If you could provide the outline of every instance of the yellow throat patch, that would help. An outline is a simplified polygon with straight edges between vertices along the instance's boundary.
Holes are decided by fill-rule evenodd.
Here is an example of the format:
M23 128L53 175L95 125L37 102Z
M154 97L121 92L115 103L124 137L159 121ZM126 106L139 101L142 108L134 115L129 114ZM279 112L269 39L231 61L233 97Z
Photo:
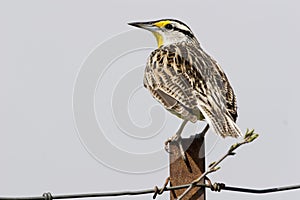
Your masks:
M157 41L158 47L161 47L162 46L164 41L163 42L163 38L162 35L156 32L152 32L154 35ZM170 21L168 20L164 20L166 21L161 21L154 23L154 25L160 28L161 28L170 23Z
M162 35L156 32L152 32L155 37L156 38L158 47L161 47L163 44L163 39Z

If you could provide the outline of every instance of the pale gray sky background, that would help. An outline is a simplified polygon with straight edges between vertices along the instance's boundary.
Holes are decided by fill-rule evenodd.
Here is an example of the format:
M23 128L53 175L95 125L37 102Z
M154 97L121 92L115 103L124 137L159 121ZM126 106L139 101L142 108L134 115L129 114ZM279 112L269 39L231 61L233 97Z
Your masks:
M226 72L235 90L238 99L239 113L238 124L244 132L248 128L255 128L260 135L259 139L252 144L238 150L236 157L230 158L222 163L222 169L209 177L214 181L224 182L229 185L256 188L262 188L295 184L300 184L299 132L298 128L300 107L299 75L300 25L299 2L295 0L277 1L273 0L183 1L136 1L88 1L37 1L29 0L25 1L0 1L0 52L1 56L0 63L0 135L0 196L17 196L40 195L44 192L50 191L55 194L98 192L152 188L163 183L168 174L167 164L168 156L162 149L164 140L175 132L181 122L158 106L154 107L153 122L161 116L164 123L163 130L157 130L159 124L155 124L153 130L158 131L156 135L152 133L149 109L157 104L142 86L142 66L151 50L157 45L149 32L136 30L129 33L134 45L141 45L141 49L117 58L109 67L100 65L105 61L97 54L104 46L100 43L120 41L120 49L131 50L130 41L122 38L132 29L126 22L167 18L174 18L182 20L190 26L202 45L220 64ZM90 60L93 54L97 58L90 63L99 66L97 73L105 71L98 78L94 88L94 105L81 105L82 110L73 110L72 102L80 103L79 99L73 99L74 86L86 90L78 80ZM101 141L89 136L89 132L83 132L74 116L84 116L85 106L91 106L107 141L120 151L128 153L128 157L109 150ZM279 200L284 199L299 199L300 191L285 192L266 195L254 195L228 192L214 193L207 190L207 200L236 199L258 200L263 199ZM221 140L211 132L207 136L207 164L221 156L234 141L231 139ZM117 108L123 104L117 100L125 98L129 117ZM151 194L137 197L120 197L107 199L152 199ZM118 53L118 49L108 49L104 59L114 53ZM138 135L138 130L150 124L150 128ZM134 122L132 127L124 127L129 119ZM85 141L85 137L94 140L90 147ZM168 199L168 192L157 199ZM99 156L110 155L104 159L99 161ZM78 93L78 97L86 97L84 93ZM145 160L139 160L141 154L145 155ZM203 123L198 122L196 128L202 127ZM85 118L80 120L90 122L89 118ZM92 79L82 79L89 83ZM189 130L194 130L195 126L190 126ZM140 174L132 174L136 170Z

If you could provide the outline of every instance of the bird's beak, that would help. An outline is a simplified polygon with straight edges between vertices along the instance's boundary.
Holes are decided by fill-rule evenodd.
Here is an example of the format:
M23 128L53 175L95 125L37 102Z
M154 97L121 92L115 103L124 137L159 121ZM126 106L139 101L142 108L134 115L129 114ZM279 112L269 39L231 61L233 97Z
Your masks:
M140 28L147 30L152 32L157 30L159 28L152 23L150 22L132 22L127 24L129 25Z
M158 27L156 22L131 22L133 23L128 23L128 25L129 25L140 28L147 30L152 32L152 33L155 37L157 41L158 47L162 46L163 44L163 37L160 32L161 29L159 25Z

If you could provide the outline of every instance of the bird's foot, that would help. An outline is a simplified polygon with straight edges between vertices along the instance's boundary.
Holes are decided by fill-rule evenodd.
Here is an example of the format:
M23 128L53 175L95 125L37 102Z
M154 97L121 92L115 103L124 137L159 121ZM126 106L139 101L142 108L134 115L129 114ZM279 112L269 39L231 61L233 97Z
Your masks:
M165 144L164 149L165 147L166 152L171 153L169 146L170 143L173 142L177 142L178 141L180 136L179 137L176 133L176 135L171 136L173 137L168 138L168 140L166 140L164 144Z
M182 137L177 134L175 134L166 141L165 142L165 150L169 153L171 153L169 146L170 143L172 142L176 142L176 144L177 144L180 151L181 156L185 163L186 161L187 163L187 160L185 152L182 145Z

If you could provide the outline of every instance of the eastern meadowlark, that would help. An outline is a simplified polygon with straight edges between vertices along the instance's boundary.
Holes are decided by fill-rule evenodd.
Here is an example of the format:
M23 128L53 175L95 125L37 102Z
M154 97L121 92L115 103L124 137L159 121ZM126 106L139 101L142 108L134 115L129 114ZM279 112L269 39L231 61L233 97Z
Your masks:
M235 122L237 118L237 106L235 94L224 72L216 61L201 48L200 44L189 27L181 21L172 19L163 19L158 21L128 23L130 25L147 30L153 33L157 41L158 47L150 55L147 62L144 75L144 86L151 92L152 96L170 112L183 119L183 121L178 131L168 142L173 141L180 141L182 132L184 127L188 121L195 123L198 120L204 120L208 123L202 133L205 133L210 126L215 133L223 137L229 136L236 137L240 136L241 132ZM181 145L180 149L184 152Z

